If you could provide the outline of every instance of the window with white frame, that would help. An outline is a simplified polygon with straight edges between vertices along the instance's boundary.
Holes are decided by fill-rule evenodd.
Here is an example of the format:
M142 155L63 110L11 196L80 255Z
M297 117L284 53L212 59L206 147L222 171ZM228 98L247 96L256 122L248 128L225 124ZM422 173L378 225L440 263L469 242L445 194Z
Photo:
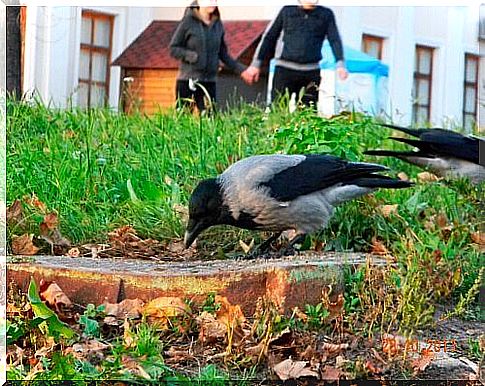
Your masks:
M414 80L412 92L413 101L412 122L418 124L422 124L430 121L432 79L433 71L433 58L434 48L420 45L416 45L414 76Z
M467 53L465 56L464 87L463 106L463 127L468 130L472 129L476 123L477 117L478 91L478 77L479 59L478 55L475 55Z
M98 107L106 105L109 93L109 67L111 60L111 56L113 25L113 16L111 15L89 11L82 11L81 38L79 72L78 106L83 107Z

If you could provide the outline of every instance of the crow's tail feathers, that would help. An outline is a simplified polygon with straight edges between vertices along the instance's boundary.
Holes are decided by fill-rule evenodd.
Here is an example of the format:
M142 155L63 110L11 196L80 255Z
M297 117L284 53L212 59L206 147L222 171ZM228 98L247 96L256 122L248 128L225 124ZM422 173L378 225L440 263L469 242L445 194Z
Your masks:
M419 137L421 135L422 131L422 129L414 129L402 127L390 124L380 124L378 125L382 126L400 131L408 134L415 137Z
M354 179L351 184L363 187L372 188L388 188L395 189L406 188L410 187L415 184L411 182L393 178L391 177L374 174L370 174L364 177Z

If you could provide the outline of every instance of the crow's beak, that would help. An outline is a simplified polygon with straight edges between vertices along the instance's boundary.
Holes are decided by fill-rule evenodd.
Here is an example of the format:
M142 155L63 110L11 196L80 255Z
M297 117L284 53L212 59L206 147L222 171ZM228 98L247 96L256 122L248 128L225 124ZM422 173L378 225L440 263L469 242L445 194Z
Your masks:
M193 220L189 220L187 228L185 234L184 238L184 242L185 248L189 248L193 243L197 237L206 227L203 222L197 222Z

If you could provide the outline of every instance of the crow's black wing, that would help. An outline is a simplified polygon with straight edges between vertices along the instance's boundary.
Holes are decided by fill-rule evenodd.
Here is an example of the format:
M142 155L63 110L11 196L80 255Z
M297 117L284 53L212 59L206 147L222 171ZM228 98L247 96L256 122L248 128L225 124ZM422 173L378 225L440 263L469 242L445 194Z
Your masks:
M392 138L392 139L407 143L420 149L420 154L428 157L439 156L447 156L470 161L479 164L479 144L481 139L469 137L453 131L440 128L423 129L425 128L415 129L402 127L389 124L382 124L380 125L403 132L420 139L420 141L414 140L408 140L400 138Z
M429 131L430 132L423 133L420 138L422 142L428 146L438 155L447 156L470 161L479 164L479 145L480 139L468 137L455 132Z
M290 201L300 196L312 193L326 188L339 183L345 183L350 182L357 177L366 176L373 172L385 170L388 169L381 165L365 163L354 163L329 155L306 155L306 159L295 166L286 169L276 174L269 180L260 185L270 187L269 194L274 198L280 201Z

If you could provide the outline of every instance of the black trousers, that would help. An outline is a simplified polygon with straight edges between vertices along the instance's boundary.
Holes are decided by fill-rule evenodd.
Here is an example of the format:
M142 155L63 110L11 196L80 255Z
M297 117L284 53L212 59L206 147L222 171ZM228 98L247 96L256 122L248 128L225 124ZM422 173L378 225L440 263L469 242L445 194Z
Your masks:
M177 80L176 83L177 107L183 107L187 106L192 107L194 100L197 107L200 112L201 112L207 109L206 102L207 96L205 92L202 88L203 86L207 92L209 97L212 104L214 104L216 100L216 82L198 82L198 84L195 84L195 90L191 90L189 87L189 80Z
M284 95L287 89L290 97L292 93L296 93L297 102L301 89L304 89L304 93L301 102L307 106L309 106L312 102L315 108L318 100L319 87L321 79L320 70L312 70L306 71L289 69L284 67L276 66L273 79L272 93L271 98L273 103L278 96Z

